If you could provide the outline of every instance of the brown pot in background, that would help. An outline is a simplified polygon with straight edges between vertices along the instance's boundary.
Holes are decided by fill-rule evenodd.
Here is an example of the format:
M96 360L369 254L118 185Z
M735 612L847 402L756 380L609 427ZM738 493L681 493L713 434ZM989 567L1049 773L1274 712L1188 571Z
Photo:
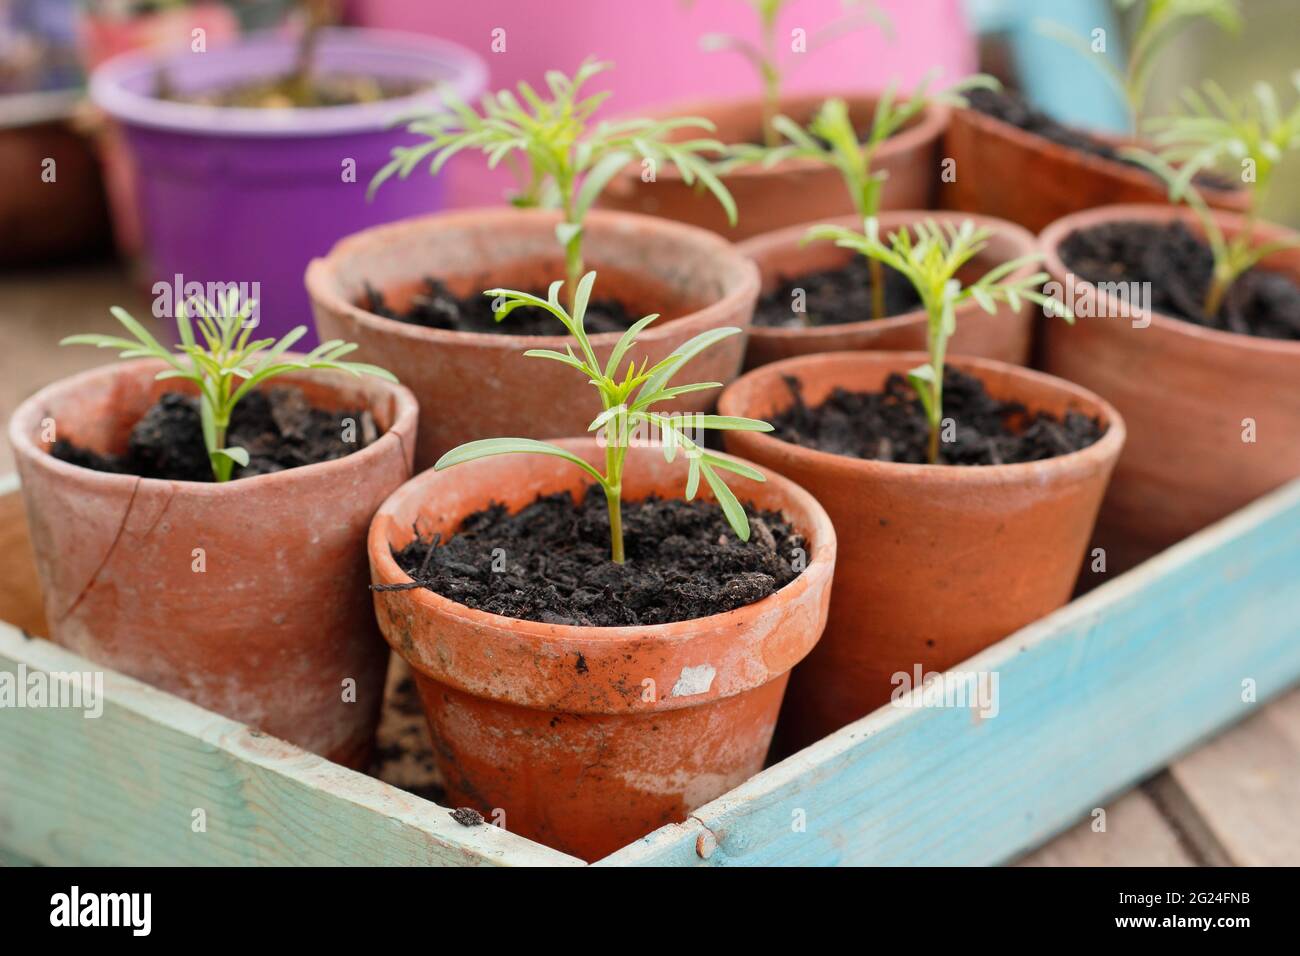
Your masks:
M414 399L404 387L338 373L304 372L277 377L274 385L296 385L318 408L369 409L382 433L374 443L345 458L221 484L152 479L80 468L49 455L51 431L89 450L121 452L133 426L162 392L186 390L178 381L154 381L162 362L139 360L95 369L50 385L21 404L8 430L17 460L51 639L94 661L346 765L361 767L367 761L379 712L388 653L376 630L368 591L364 542L370 519L381 502L410 475L417 411ZM344 701L344 681L355 680L355 702Z
M940 185L939 202L946 209L983 213L1012 221L1036 233L1063 216L1105 204L1120 203L1165 203L1168 188L1154 175L1138 167L1072 149L972 109L953 109L944 138L942 155L955 161L955 180ZM1202 189L1202 195L1215 207L1239 211L1244 209L1248 198L1243 189ZM1086 134L1117 147L1132 141L1089 130Z
M472 609L423 588L374 593L380 627L393 648L412 665L452 805L474 807L490 819L501 810L505 828L587 860L596 860L727 792L763 768L790 668L807 654L824 629L837 541L828 516L807 492L774 474L764 483L742 480L736 488L739 498L782 513L807 540L808 565L795 580L761 602L706 618L646 627L575 627L516 620ZM546 456L515 455L475 460L442 472L425 471L386 500L370 528L369 551L374 583L410 582L391 554L411 541L415 524L422 534L453 535L465 517L498 501L514 512L543 495L569 490L580 499L591 479L569 462ZM623 500L682 497L686 463L666 463L660 448L629 448ZM604 450L589 438L558 442L594 464L603 465Z
M1097 443L1078 452L1039 462L977 467L916 465L862 460L800 447L764 433L725 432L728 450L788 478L810 492L827 510L839 536L839 550L830 615L823 640L794 672L782 720L783 749L800 748L890 702L896 672L943 671L1067 603L1071 595L1109 475L1124 442L1124 423L1108 404L1078 387L1033 371L987 360L954 357L948 365L978 376L992 396L1058 415L1072 409L1100 419L1109 429ZM927 359L923 353L841 352L788 359L747 373L726 389L719 403L720 413L770 419L792 404L785 377L798 379L809 406L821 403L837 386L856 391L880 391L890 373L904 373Z
M416 394L422 415L415 459L417 471L430 467L443 453L466 441L503 435L543 439L585 434L591 419L591 386L569 366L523 356L526 349L564 350L571 341L557 320L554 337L437 330L383 318L359 307L366 281L382 292L391 305L403 310L426 276L438 277L460 296L496 287L543 292L566 272L554 230L559 216L552 211L494 208L433 215L369 229L338 242L327 257L312 261L305 278L321 340L336 338L359 343L358 357L389 369ZM636 357L654 363L703 330L724 326L749 327L758 288L757 268L727 242L704 230L643 216L596 211L587 216L584 250L587 267L598 272L593 299L612 298L627 304L636 317L656 312L663 316L639 335ZM738 373L744 348L744 335L725 340L685 365L691 381L729 381ZM717 392L702 392L677 399L675 411L703 411L713 406ZM614 332L590 336L595 351L603 362L620 336Z
M1123 306L1103 290L1101 300L1110 318L1079 318L1073 327L1049 322L1044 339L1043 368L1101 394L1122 413L1132 435L1118 466L1099 519L1096 543L1106 548L1108 573L1125 570L1300 474L1300 343L1224 332L1154 312L1147 327L1136 327ZM1060 244L1074 231L1116 221L1183 222L1195 233L1203 234L1192 211L1182 207L1138 205L1105 207L1069 216L1052 224L1040 237L1046 268L1058 282L1066 283L1071 274L1059 255ZM1300 251L1292 249L1267 257L1259 268L1280 271L1300 282ZM1256 234L1260 243L1295 235L1280 227L1257 223ZM1241 216L1219 212L1215 218L1228 237L1238 234L1243 222ZM1254 420L1257 442L1244 442L1245 419Z
M657 169L655 182L643 182L640 163L632 165L612 181L599 200L598 206L654 215L707 228L736 241L800 223L827 220L855 211L841 176L835 169L812 160L794 159L765 169L761 164L739 169L723 178L738 206L738 223L731 227L722 208L712 196L693 185L688 187L674 168ZM930 103L914 122L880 146L874 167L889 174L881 194L882 210L932 208L938 180L939 141L948 120L949 108ZM762 100L750 99L689 103L651 115L657 118L696 116L711 120L718 127L714 134L689 129L680 132L681 138L713 137L727 144L762 141ZM780 112L802 125L807 123L826 99L838 96L846 101L855 124L863 129L870 121L879 96L845 93L789 95L781 100Z
M851 350L900 351L926 349L927 319L923 309L908 313L848 323L793 329L752 325L744 362L747 369L798 355ZM1032 303L1025 302L1018 311L1003 302L992 316L972 301L958 308L958 327L950 340L949 353L989 358L1024 366L1029 361L1034 323ZM802 244L809 228L818 223L805 223L746 240L737 247L759 265L763 292L769 292L787 278L838 268L860 253L824 241ZM995 231L986 248L960 275L969 281L1003 262L1038 251L1036 237L1015 224L984 216L951 212L906 210L884 213L878 217L882 236L923 220L957 224L967 219ZM833 224L861 230L862 223L854 214L829 221ZM1032 263L1012 273L1023 277L1040 269Z
M0 122L0 266L44 265L56 260L107 251L109 231L108 212L99 167L89 140L74 128L71 117L80 93L40 93L1 97L6 115Z

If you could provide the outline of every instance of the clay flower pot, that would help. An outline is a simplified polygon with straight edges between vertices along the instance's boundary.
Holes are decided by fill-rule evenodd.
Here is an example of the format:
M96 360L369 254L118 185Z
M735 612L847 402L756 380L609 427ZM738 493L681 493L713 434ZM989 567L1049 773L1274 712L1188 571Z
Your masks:
M643 182L641 164L632 165L610 183L598 204L603 207L645 213L708 228L736 241L808 221L822 221L853 212L854 206L837 170L808 159L794 159L765 169L761 164L738 169L723 179L738 204L738 223L731 228L722 209L712 197L684 183L675 169L656 170L656 182ZM881 209L924 209L932 206L938 179L939 143L950 112L946 107L930 103L911 124L880 146L875 167L889 173L881 194ZM748 99L688 103L650 116L699 116L713 121L718 131L710 136L728 144L761 140L761 100ZM878 97L874 95L824 93L783 97L780 112L805 125L828 97L839 96L847 102L856 125L869 124ZM697 129L681 133L690 139L702 135Z
M371 516L384 498L409 477L417 414L415 400L404 387L335 373L305 372L277 377L273 384L297 386L318 408L368 408L382 434L375 442L345 458L221 484L151 479L80 468L49 455L50 432L97 451L121 451L131 428L162 392L182 389L178 381L154 381L162 362L139 360L106 366L54 383L22 403L10 423L9 434L19 469L51 639L95 661L344 764L361 767L368 756L381 700L387 653L375 630L366 584L364 539ZM355 702L344 701L344 680L355 680Z
M955 177L940 186L940 202L944 208L982 213L1014 222L1036 233L1063 216L1105 204L1118 203L1166 203L1168 190L1161 180L1139 167L1075 150L970 108L953 110L943 140L943 155L955 161ZM1244 210L1247 199L1244 190L1202 189L1208 203L1223 209ZM1087 135L1115 146L1129 145L1135 141L1090 130Z
M515 620L468 608L423 588L375 593L375 608L385 638L413 667L452 805L468 805L487 815L503 810L505 828L589 860L597 859L728 791L763 767L790 668L809 652L824 628L837 540L827 515L810 494L774 474L766 483L745 482L740 498L782 513L808 540L807 566L795 580L763 601L708 618L646 627L574 627ZM382 585L410 581L391 555L410 541L416 522L422 533L452 534L464 517L497 501L515 512L540 495L568 490L580 497L590 479L570 463L542 456L518 455L482 459L441 472L425 471L393 494L377 513L368 539L373 580ZM660 449L632 447L628 455L623 498L681 497L685 471L682 461L666 464ZM558 442L596 464L605 454L592 439L572 439Z
M440 214L370 229L339 242L326 258L312 261L305 276L320 336L359 343L358 357L389 369L416 394L422 413L415 468L429 468L443 453L464 442L487 437L516 436L544 439L585 433L591 419L590 386L562 364L524 357L527 348L564 350L570 341L558 324L554 337L434 330L378 316L361 307L366 282L383 292L388 303L402 311L430 274L443 281L460 297L495 287L543 291L566 271L554 231L560 217L552 211L493 208ZM596 211L588 215L584 250L588 269L598 270L597 297L620 300L639 316L657 311L663 316L638 336L637 354L655 363L700 331L721 326L749 327L758 290L757 268L725 241L703 230L644 216ZM735 335L694 359L689 366L694 381L730 381L740 369L744 337ZM706 411L717 399L714 391L679 398L676 411ZM590 336L603 362L620 336L614 332Z
M1081 388L1043 374L989 360L954 357L948 364L978 377L992 396L1058 415L1072 409L1100 419L1108 429L1098 442L1076 453L1037 462L975 467L916 465L855 459L801 447L762 433L726 433L727 449L806 488L827 510L840 538L830 618L822 641L795 671L782 720L791 746L803 746L889 702L897 673L942 672L1062 605L1070 598L1108 478L1124 442L1124 424L1112 407ZM721 413L770 419L792 404L785 377L797 378L809 406L819 404L837 386L857 391L880 391L890 373L904 373L925 360L924 354L844 352L792 358L749 372L727 388L719 403Z
M903 351L926 348L927 320L923 310L918 310L877 320L866 317L861 321L804 328L751 327L745 359L746 369L798 355L847 350ZM1003 303L994 315L987 314L973 300L958 308L958 323L949 345L950 353L990 358L1021 365L1029 361L1034 319L1033 306L1026 301L1018 311ZM810 227L818 223L807 222L746 240L737 247L758 264L764 292L769 292L785 279L840 267L860 254L827 241L802 243ZM957 224L967 219L995 231L986 248L962 273L977 277L1003 262L1038 251L1036 237L1015 224L980 215L922 210L885 212L879 217L881 236L926 219ZM829 224L861 230L862 223L854 214L831 220ZM1031 263L1011 274L1019 278L1039 269Z
M1098 543L1107 549L1109 571L1122 570L1236 510L1300 474L1300 343L1220 331L1154 312L1147 327L1135 327L1132 317L1079 318L1074 327L1048 323L1042 353L1044 369L1094 390L1119 408L1132 434L1104 504L1098 527ZM1194 215L1184 207L1138 205L1105 207L1069 216L1052 224L1040 237L1046 268L1059 283L1088 284L1070 275L1058 252L1061 244L1074 231L1116 221L1183 222L1196 234L1202 234ZM1300 252L1291 249L1266 258L1259 268L1281 272L1300 281ZM1260 243L1294 235L1281 227L1258 223L1255 232ZM1218 212L1215 217L1227 236L1234 236L1243 225L1241 216ZM1103 288L1101 306L1111 316L1126 314ZM1247 419L1254 421L1257 443L1242 441Z

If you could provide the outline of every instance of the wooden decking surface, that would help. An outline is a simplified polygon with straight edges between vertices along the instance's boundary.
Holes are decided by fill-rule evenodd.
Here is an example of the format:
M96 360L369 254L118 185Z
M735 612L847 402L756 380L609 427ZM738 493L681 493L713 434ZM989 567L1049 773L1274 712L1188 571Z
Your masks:
M1244 722L1213 739L1105 807L1104 829L1096 814L1022 859L1019 865L1300 865L1300 690L1293 690ZM107 361L107 354L88 348L58 348L57 341L74 332L109 331L116 327L107 310L110 305L122 305L141 317L148 314L148 298L114 265L97 265L34 273L0 275L0 421L7 422L17 403L46 383ZM380 773L388 781L412 790L436 786L435 770L408 756L424 727L418 718L385 728L409 754ZM0 567L14 569L13 552L20 542L0 540ZM13 470L13 459L7 441L0 441L0 476ZM18 584L6 575L0 587Z

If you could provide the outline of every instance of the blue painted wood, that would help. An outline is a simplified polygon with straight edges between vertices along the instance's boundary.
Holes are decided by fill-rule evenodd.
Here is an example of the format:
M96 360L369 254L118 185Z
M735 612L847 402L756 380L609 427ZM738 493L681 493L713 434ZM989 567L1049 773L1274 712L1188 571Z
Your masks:
M1212 733L1249 714L1300 678L1300 482L1295 482L980 654L958 669L998 674L1000 708L997 716L982 720L967 709L882 709L768 770L696 812L686 824L664 827L597 865L995 864L1014 858L1089 813ZM1243 701L1243 682L1254 681L1257 702Z

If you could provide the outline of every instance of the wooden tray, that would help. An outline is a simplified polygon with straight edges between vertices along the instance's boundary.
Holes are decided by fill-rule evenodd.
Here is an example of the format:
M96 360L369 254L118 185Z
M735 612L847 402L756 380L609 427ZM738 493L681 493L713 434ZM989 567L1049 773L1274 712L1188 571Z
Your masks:
M1015 858L1142 779L1203 738L1250 714L1300 677L1300 480L1259 501L970 659L959 670L998 673L1000 697L998 716L982 719L970 709L885 707L770 768L678 823L659 829L594 865L993 864ZM49 864L271 864L582 865L581 861L492 826L463 827L422 794L436 793L436 769L419 748L420 722L399 693L402 673L394 672L380 741L381 775L409 789L343 768L122 675L105 671L105 707L97 720L70 709L0 709L0 855ZM96 665L38 637L43 625L16 482L0 480L0 670L88 671ZM206 832L193 832L197 809L206 815Z

